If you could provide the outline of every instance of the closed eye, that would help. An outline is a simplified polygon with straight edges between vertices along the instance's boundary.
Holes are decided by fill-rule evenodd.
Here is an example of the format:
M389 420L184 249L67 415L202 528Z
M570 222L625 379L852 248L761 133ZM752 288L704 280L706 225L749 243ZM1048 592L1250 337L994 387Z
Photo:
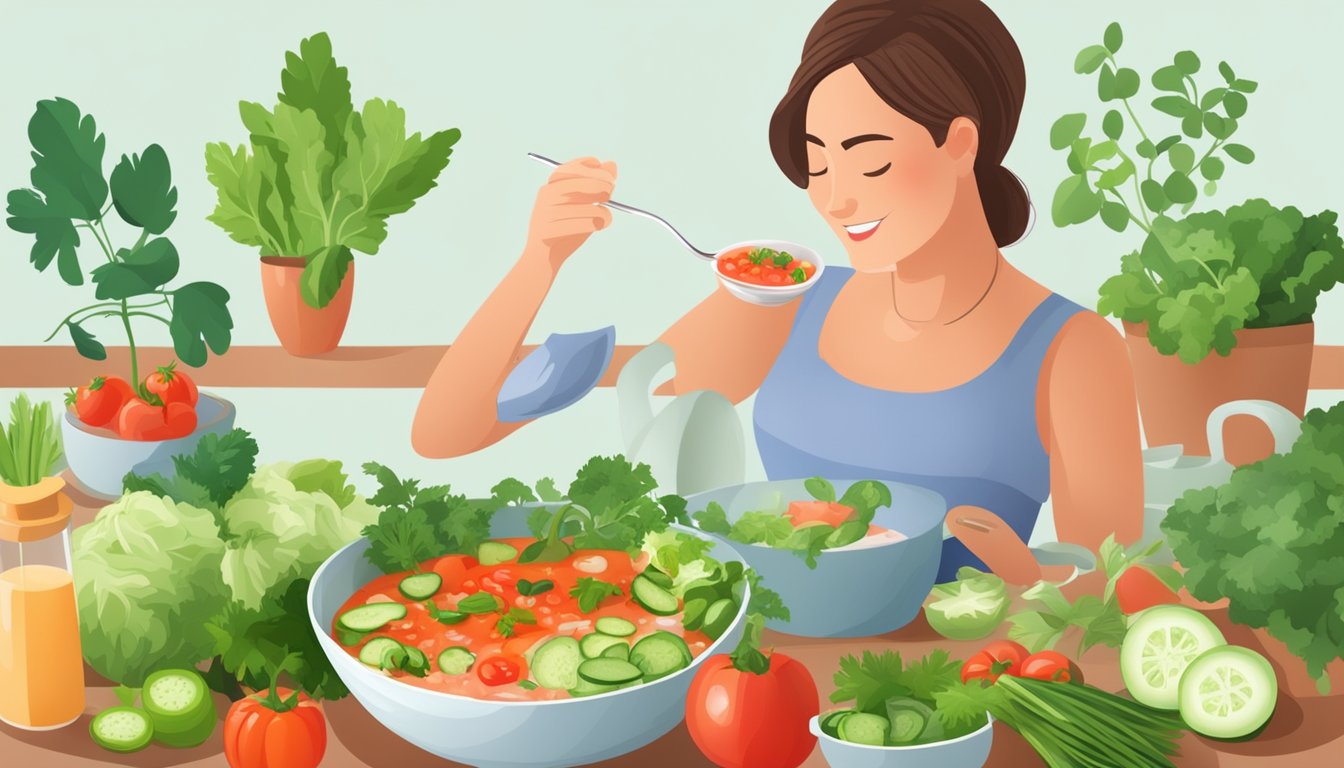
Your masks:
M881 175L888 171L891 167L891 163L889 163L874 171L869 172L865 172L863 175L870 177L876 177Z

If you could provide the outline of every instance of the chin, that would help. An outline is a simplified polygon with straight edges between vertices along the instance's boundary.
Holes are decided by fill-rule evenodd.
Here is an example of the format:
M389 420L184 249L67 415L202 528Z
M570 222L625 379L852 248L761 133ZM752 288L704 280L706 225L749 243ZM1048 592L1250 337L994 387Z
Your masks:
M845 242L846 248L851 266L859 273L888 273L896 271L900 262L909 255L909 251L902 247L880 242ZM848 235L842 231L841 238L849 240Z

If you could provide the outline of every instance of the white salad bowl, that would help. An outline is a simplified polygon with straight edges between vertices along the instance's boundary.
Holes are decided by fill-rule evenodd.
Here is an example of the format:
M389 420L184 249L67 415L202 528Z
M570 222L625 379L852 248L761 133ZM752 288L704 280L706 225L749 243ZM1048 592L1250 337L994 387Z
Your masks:
M584 765L628 753L657 740L682 721L689 686L700 665L706 658L734 647L741 638L749 591L743 595L743 606L726 632L683 670L650 683L583 698L548 701L485 701L408 685L367 666L344 650L330 635L339 608L354 592L382 573L363 556L370 542L362 537L333 554L313 575L308 597L309 616L321 646L337 673L359 703L380 723L410 743L441 758L484 768L560 767ZM535 504L501 509L492 520L492 537L530 536L525 519ZM717 541L709 555L722 562L742 560L732 548ZM705 538L702 532L677 526L678 530Z
M132 472L141 475L159 474L169 478L174 473L173 456L194 452L201 437L208 433L225 434L234 428L236 408L230 401L201 392L196 408L199 425L189 436L169 440L145 441L126 440L109 429L90 427L80 422L73 410L67 409L61 422L63 449L69 469L82 489L103 497L116 498L122 494L124 476Z
M781 595L790 613L790 620L769 619L767 624L771 629L799 636L836 638L872 636L894 631L917 616L936 579L942 552L942 525L948 509L945 499L933 491L901 483L885 482L893 499L892 506L876 510L873 524L901 533L905 539L873 546L853 546L822 551L813 570L795 551L727 541L764 580L763 584ZM688 511L698 513L714 501L723 507L730 524L751 510L783 510L787 502L813 499L801 479L754 482L688 496ZM832 480L838 498L857 481Z
M776 306L784 304L800 296L819 282L824 270L824 265L818 254L814 250L792 242L773 240L752 240L734 244L720 250L713 258L710 267L725 289L734 296L750 303L762 306ZM802 261L811 262L817 269L810 279L803 283L775 286L757 285L740 281L724 275L718 268L718 259L727 252L750 247L764 247L779 251L785 251Z
M831 768L924 768L931 765L940 768L980 768L987 762L992 746L994 719L990 717L985 725L973 732L955 739L903 747L882 747L852 743L832 737L821 729L819 716L814 716L809 722L809 731L817 737L824 757Z

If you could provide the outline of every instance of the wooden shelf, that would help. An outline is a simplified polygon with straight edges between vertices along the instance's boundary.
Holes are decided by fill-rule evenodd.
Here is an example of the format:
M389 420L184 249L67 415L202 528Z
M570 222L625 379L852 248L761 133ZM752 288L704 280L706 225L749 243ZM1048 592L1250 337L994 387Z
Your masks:
M237 346L221 357L212 356L205 366L191 371L198 384L217 387L300 388L423 388L447 346L382 346L344 347L321 357L293 357L277 346ZM71 346L0 346L0 388L66 388L109 371L125 371L129 365L125 347L108 347L108 360L92 361L79 356ZM1309 387L1314 390L1344 390L1344 346L1316 346ZM623 365L643 347L636 345L618 345L612 363L599 386L612 387ZM141 349L141 364L158 364L175 356L169 347L150 347Z

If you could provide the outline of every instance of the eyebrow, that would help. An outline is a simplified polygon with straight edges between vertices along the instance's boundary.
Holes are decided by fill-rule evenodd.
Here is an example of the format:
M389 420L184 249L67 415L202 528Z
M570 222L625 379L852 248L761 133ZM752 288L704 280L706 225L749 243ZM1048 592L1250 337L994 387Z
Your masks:
M841 141L841 148L847 150L858 144L874 141L892 141L892 137L879 134L864 134ZM825 147L824 142L816 136L809 134L805 134L805 141L811 143L815 144L821 147Z

